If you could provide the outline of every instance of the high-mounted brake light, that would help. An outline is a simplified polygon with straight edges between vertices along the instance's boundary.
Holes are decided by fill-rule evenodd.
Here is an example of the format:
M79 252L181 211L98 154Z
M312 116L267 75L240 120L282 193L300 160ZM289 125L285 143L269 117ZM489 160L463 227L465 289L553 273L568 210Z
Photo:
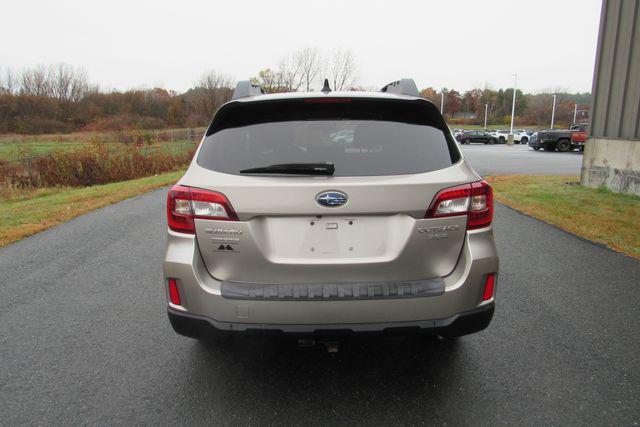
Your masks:
M178 185L175 185L169 192L167 198L167 216L169 228L174 231L191 234L195 234L195 226L194 219L224 220L229 221L237 221L238 217L226 196L221 193Z
M304 100L305 103L349 103L352 101L351 98L337 98L328 97L324 98L309 98Z
M486 227L490 225L492 221L493 211L493 203L492 188L484 180L445 189L437 193L425 215L425 218L433 218L463 215L467 215L467 229L476 229Z

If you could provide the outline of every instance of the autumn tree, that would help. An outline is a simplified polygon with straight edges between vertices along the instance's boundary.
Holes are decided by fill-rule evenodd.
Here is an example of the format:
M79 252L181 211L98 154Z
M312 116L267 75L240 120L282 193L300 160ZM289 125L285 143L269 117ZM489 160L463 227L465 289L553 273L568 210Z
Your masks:
M444 114L452 117L454 113L461 111L462 106L462 102L460 93L455 90L448 90L444 87L442 91L444 94Z
M439 105L440 99L439 101L439 96L437 92L434 88L430 87L423 89L420 93L422 97L430 101L435 104Z

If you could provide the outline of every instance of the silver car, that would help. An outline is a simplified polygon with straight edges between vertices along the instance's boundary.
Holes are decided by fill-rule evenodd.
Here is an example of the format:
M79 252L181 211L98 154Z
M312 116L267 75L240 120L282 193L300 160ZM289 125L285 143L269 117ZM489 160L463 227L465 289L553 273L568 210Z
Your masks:
M332 92L326 83L323 91L266 95L249 82L239 82L232 100L218 109L184 177L168 192L167 205L168 226L164 272L169 319L177 334L204 339L220 331L275 331L298 334L377 331L423 331L444 336L459 336L486 329L493 315L499 263L492 230L493 200L491 187L468 166L436 106L421 97L412 79L403 79L386 85L380 92Z

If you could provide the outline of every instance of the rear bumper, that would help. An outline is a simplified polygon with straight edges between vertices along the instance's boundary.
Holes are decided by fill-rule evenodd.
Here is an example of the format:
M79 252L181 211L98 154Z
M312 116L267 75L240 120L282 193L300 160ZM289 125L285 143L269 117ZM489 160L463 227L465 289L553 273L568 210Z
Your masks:
M415 332L420 333L438 334L446 336L461 336L484 330L491 322L494 311L494 302L473 310L457 314L447 319L441 319L407 322L403 322L347 324L302 324L298 325L288 324L256 324L221 322L207 317L183 313L168 308L168 316L173 329L179 334L196 338L205 338L222 333L233 333L237 332L250 333L280 333L298 335L310 334L315 335L362 333L371 333L398 334Z
M493 307L493 298L488 301L482 301L486 274L498 272L499 264L491 227L485 229L466 232L465 240L457 265L447 276L441 278L444 286L426 295L406 294L379 298L375 296L359 299L331 298L330 292L327 298L288 300L284 298L245 298L224 296L223 283L210 275L203 263L195 237L169 231L164 267L165 291L169 302L167 278L176 278L182 304L176 305L168 302L169 317L184 324L180 319L192 319L193 323L207 324L211 327L224 330L271 330L306 333L322 330L378 331L396 328L436 329L461 324L457 319L480 310L488 317L485 325L476 330L483 329L490 320L489 306Z
M540 148L544 145L538 140L529 140L528 145L533 148Z

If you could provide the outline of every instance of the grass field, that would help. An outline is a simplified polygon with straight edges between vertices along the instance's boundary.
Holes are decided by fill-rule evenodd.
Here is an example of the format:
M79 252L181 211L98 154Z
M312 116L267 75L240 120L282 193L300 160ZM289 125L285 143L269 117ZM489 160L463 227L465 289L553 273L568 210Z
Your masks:
M178 134L186 134L189 128L173 128L171 129L135 130L109 131L89 131L65 133L28 135L22 134L0 134L0 144L4 143L39 142L52 142L63 143L101 141L110 141L123 135L132 134L144 134L154 136L170 133ZM192 128L191 131L195 134L201 134L206 128Z
M12 160L27 157L46 155L56 150L73 150L83 148L86 144L97 143L106 144L115 149L122 143L130 143L137 138L145 141L144 145L159 146L166 148L183 146L185 150L189 149L188 142L196 143L205 128L196 129L166 129L143 131L134 130L130 131L90 132L78 132L63 134L24 135L10 134L0 135L0 160Z
M88 142L84 143L80 142L33 141L26 141L22 142L8 142L0 143L0 160L15 160L27 157L46 155L58 150L77 150L87 146ZM193 147L193 143L186 140L177 140L173 141L165 141L156 143L146 144L147 150L154 149L172 150L172 152L186 151ZM104 142L112 149L116 149L123 144L118 143ZM145 150L144 145L140 149Z
M604 244L615 250L640 259L640 197L613 193L606 189L595 189L578 186L579 176L538 176L514 175L493 177L487 179L493 187L497 200L520 211L590 240Z
M36 190L21 196L9 199L0 199L0 246L6 245L64 222L70 219L96 209L176 182L185 171L178 171L134 180L82 188L51 188Z
M63 150L76 149L82 146L82 143L47 141L27 141L23 142L10 142L0 143L0 159L5 160L12 160L25 157L45 155L55 150Z

